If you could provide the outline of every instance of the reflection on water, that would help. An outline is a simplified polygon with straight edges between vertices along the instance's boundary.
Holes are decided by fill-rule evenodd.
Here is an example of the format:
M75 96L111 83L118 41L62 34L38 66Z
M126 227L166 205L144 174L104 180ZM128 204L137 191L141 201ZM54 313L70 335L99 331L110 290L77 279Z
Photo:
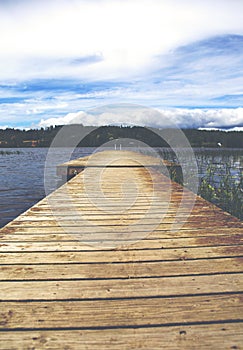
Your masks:
M44 167L48 149L44 148L26 148L22 149L18 149L19 154L0 154L0 228L33 205L45 196L44 183ZM201 178L205 173L209 164L216 164L217 172L215 175L215 182L221 176L227 164L233 178L236 182L243 170L243 150L227 149L228 150L216 149L195 149L195 155L198 163L199 175ZM55 166L62 161L63 149L55 149L55 163L50 170L53 178L53 189L55 189L56 183L60 180L55 173ZM73 159L87 155L93 152L95 148L76 148L71 157ZM160 154L165 158L171 160L176 160L171 152L167 149L160 149ZM186 164L190 163L190 159L188 159L186 149L183 156Z

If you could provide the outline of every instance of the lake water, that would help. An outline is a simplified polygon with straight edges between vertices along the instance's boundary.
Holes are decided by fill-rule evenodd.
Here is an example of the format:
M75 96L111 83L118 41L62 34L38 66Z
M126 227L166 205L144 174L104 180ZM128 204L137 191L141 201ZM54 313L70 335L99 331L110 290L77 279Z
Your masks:
M0 149L0 228L33 205L45 196L44 179L44 175L48 150L47 148L25 148L21 149ZM217 170L213 179L217 182L226 171L229 171L233 181L238 181L243 169L243 150L229 149L194 149L195 158L197 159L199 179L205 175L209 164L213 164ZM52 155L53 160L48 170L52 180L49 184L49 191L54 190L60 179L56 176L55 171L56 165L68 160L67 158L69 151L61 148L57 148ZM91 154L94 150L93 148L77 148L71 155L71 159L73 159ZM175 156L169 149L161 149L157 151L165 158L176 162ZM190 157L185 149L182 163L186 164L190 163ZM18 151L20 154L1 154L1 150L3 153L7 151L11 152Z
M16 149L0 149L4 152L12 152L17 151L21 153L17 154L0 154L0 227L4 226L7 223L32 206L45 196L44 179L45 164L48 148L20 148ZM73 159L92 153L93 149L87 148L77 149L72 156ZM54 166L49 169L52 174L53 172L53 191L55 188L56 183L60 180L55 173L55 164L52 165ZM56 164L61 163L63 151L61 148L56 150Z

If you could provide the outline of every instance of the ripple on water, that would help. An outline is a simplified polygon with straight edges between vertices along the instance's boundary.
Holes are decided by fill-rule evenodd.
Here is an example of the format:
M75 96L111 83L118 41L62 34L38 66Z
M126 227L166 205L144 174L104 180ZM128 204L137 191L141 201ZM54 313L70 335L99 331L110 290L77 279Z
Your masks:
M45 196L44 183L44 171L46 156L49 149L43 148L24 148L19 150L19 154L0 155L0 228L36 203ZM232 173L237 177L243 167L243 163L242 150L233 150L227 149L226 153L216 149L211 150L203 149L196 149L195 153L198 163L200 176L204 176L207 165L213 162L225 164L230 164ZM72 159L88 155L95 150L92 148L77 148L72 154ZM161 155L172 161L175 160L172 153L167 149L160 149ZM62 159L62 149L56 149L57 159ZM58 180L55 177L55 165L53 165L53 172L54 182ZM185 158L185 163L189 160ZM64 160L68 161L69 159Z

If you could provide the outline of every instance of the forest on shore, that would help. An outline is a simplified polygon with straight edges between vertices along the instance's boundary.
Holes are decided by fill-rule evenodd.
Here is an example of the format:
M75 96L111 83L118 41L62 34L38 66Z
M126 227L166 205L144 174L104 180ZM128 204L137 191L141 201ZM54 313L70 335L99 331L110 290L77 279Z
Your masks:
M104 126L100 127L84 126L78 123L77 125L59 126L52 126L47 128L23 130L11 128L4 129L0 129L0 148L12 148L35 147L49 147L57 134L61 129L66 131L62 146L70 146L73 137L78 140L77 146L82 147L98 147L110 141L123 138L126 139L138 140L152 147L168 147L168 143L165 142L163 135L167 135L168 138L173 138L176 133L171 129L162 129L148 128L136 126ZM182 129L192 147L210 147L239 148L243 148L243 131L202 130L194 129ZM126 146L132 145L132 141Z

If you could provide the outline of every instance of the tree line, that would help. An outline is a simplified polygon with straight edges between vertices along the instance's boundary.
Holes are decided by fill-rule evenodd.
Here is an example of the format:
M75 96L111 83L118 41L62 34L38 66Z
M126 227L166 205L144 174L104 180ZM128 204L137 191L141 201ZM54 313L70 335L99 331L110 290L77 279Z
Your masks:
M0 148L7 148L40 147L49 147L52 143L59 131L62 130L65 136L60 144L56 144L56 146L68 146L72 145L73 139L77 140L76 145L82 147L99 147L110 141L118 139L127 139L127 146L134 145L133 140L142 142L152 147L169 147L168 140L176 138L177 136L173 129L159 129L134 126L105 126L97 127L79 125L59 126L53 126L39 129L21 130L12 128L0 129ZM208 147L243 148L243 131L232 131L210 130L182 129L192 147ZM180 140L178 135L178 147L180 145ZM174 145L177 140L173 139Z

